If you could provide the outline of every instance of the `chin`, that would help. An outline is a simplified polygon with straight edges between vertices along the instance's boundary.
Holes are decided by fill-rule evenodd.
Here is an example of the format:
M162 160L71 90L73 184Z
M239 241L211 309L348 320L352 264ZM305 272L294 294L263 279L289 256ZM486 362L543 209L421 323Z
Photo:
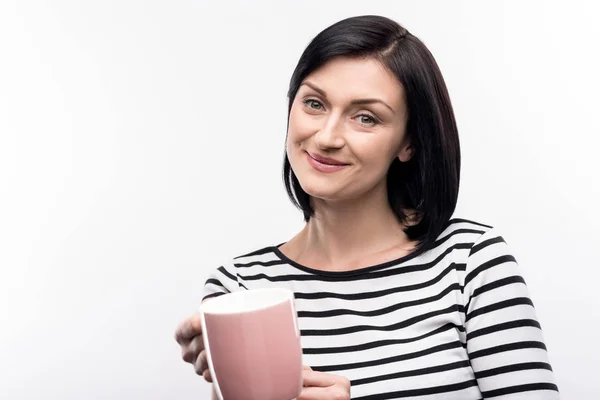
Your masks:
M337 187L337 185L332 185L331 182L305 182L300 180L301 187L311 197L320 199L325 200L340 200L344 198L344 192L343 187Z

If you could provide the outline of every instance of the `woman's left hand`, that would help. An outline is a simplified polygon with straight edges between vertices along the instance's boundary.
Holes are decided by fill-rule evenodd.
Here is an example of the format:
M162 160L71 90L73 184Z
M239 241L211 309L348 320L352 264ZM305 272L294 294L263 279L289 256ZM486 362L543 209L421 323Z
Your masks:
M296 400L350 400L350 389L351 385L349 380L345 377L321 372L314 371L309 367L304 367L303 374L303 390Z

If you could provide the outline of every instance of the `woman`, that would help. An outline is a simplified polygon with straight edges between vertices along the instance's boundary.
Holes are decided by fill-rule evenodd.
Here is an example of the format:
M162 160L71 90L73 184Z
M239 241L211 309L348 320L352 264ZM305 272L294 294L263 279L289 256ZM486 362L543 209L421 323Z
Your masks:
M204 300L229 292L272 286L285 287L295 292L305 362L304 389L299 399L459 399L464 400L486 398L557 399L558 393L535 312L515 260L501 236L489 226L451 217L455 209L459 185L460 153L457 129L447 90L434 58L420 40L393 21L376 15L343 20L322 31L306 48L291 78L284 178L289 197L303 211L306 224L302 231L282 245L267 247L239 257L215 270L205 285ZM194 315L181 324L175 336L182 347L184 361L194 364L196 371L210 381L198 317Z

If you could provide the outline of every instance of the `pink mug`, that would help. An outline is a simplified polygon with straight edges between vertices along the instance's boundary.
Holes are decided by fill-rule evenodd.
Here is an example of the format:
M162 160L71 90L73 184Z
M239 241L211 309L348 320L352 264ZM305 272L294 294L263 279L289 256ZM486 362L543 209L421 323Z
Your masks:
M201 305L200 310L204 342L214 390L220 400L291 400L298 396L302 389L302 352L293 292L286 289L274 288L265 288L236 292L223 295L205 302Z

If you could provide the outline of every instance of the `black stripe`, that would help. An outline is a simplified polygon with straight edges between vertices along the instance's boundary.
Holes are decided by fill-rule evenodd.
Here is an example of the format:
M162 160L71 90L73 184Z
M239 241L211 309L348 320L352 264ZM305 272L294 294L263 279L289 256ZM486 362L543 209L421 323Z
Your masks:
M242 268L246 268L251 267L256 265L265 266L269 266L286 264L286 262L280 259L275 259L277 260L265 261L255 261L247 263L234 263L235 267Z
M206 280L205 285L212 284L222 288L225 288L223 284L217 279L214 278L210 278Z
M460 330L458 326L451 323L419 336L409 338L399 339L383 340L372 342L355 345L332 347L308 348L303 348L303 354L335 354L349 352L356 352L390 345L412 343L449 330L455 328Z
M534 383L530 384L526 384L508 387L503 388L489 391L482 392L483 398L489 398L511 394L518 393L533 391L549 390L558 392L558 388L555 384L551 383Z
M493 227L485 224L480 223L465 219L459 218L452 218L449 222L449 224L463 223L467 223L483 227L490 229L494 228Z
M520 276L511 276L506 278L505 278L486 284L475 289L471 295L467 304L465 308L468 311L473 298L479 296L479 295L498 288L515 283L520 283L525 284L525 280Z
M473 229L464 228L462 229L458 229L450 233L443 238L437 240L430 249L434 249L446 241L451 237L457 234L467 233L480 234L486 233L484 231ZM275 253L283 243L279 245L275 246L268 246L245 254L235 257L234 260L242 259L248 257L262 255L270 253ZM472 224L487 228L491 228L490 226L462 219L453 219L449 221L448 226L452 225L454 223L459 223L463 222Z
M351 381L351 386L356 386L380 381L396 379L436 373L457 369L470 367L470 362L467 360L431 367L417 369L395 373L364 378Z
M503 374L508 373L527 370L541 369L546 370L552 371L552 367L548 363L540 362L527 362L525 363L520 363L508 365L477 372L475 372L475 377L478 379L486 378Z
M433 261L426 263L407 266L403 266L400 268L377 271L350 275L346 274L341 275L321 274L291 274L280 276L269 276L264 274L246 275L248 276L239 275L242 280L257 280L264 279L271 282L292 281L313 281L336 282L343 281L343 282L375 279L389 277L402 274L428 270L439 264L448 254L457 249L470 249L473 243L457 243L447 249ZM358 270L364 272L363 268Z
M486 270L495 266L508 262L516 262L515 258L511 255L504 255L499 257L498 257L488 261L482 264L469 273L465 279L464 285L467 286L469 282L473 280L477 275Z
M223 266L222 266L217 269L217 270L230 279L237 282L237 278L226 270Z
M273 252L274 246L269 246L262 248L243 255L238 256L233 259L239 259L253 256L266 254L272 252Z
M471 298L475 297L481 294L486 292L497 288L515 283L520 283L525 284L525 279L521 276L509 276L511 277L504 278L484 285L479 287L472 292Z
M208 299L220 296L225 294L227 293L221 292L216 292L207 295L203 297L202 301L204 301Z
M312 366L312 369L317 371L324 372L338 371L361 368L376 366L413 359L443 351L444 351L463 347L460 341L451 342L439 345L423 350L411 353L407 353L377 360L374 360L344 364L319 366Z
M348 271L324 271L306 267L290 259L277 248L273 249L274 253L283 260L300 270L312 275L317 275L323 277L333 278L333 280L348 280L357 279L352 277L370 274L377 271L403 264L417 257L426 252L430 252L439 248L444 243L457 234L466 233L475 233L480 234L484 232L470 229L458 229L430 245L421 247L420 249L402 257L380 264ZM455 244L453 248L460 249L471 249L474 243L470 243L469 247L465 242L460 244Z
M524 297L517 298L506 300L482 307L478 309L474 310L467 314L466 318L466 322L477 316L484 314L502 309L511 307L519 305L529 305L533 307L533 304L530 298Z
M343 315L372 316L380 316L401 309L424 304L440 300L449 293L455 290L460 290L460 284L455 283L436 295L421 299L398 303L384 308L373 310L363 311L347 309L336 309L324 311L298 311L298 317L303 318L319 318Z
M436 277L426 282L404 286L395 287L388 289L376 291L344 294L329 292L313 292L311 293L295 292L295 299L303 299L312 300L328 298L334 298L348 300L361 300L380 297L396 293L404 292L421 289L431 286L439 282L447 275L454 270L459 270L460 265L464 266L464 264L456 264L452 263Z
M239 285L239 287L244 288L242 289L248 290L248 289L245 285L240 282L238 283Z
M490 326L471 332L467 334L467 341L482 336L501 331L513 329L521 327L533 327L541 329L540 325L536 320L530 319L520 319Z
M463 228L461 229L457 229L451 232L442 238L438 238L434 243L430 250L434 249L438 247L449 239L458 234L463 234L467 233L478 234L480 235L484 233L484 231L472 229Z
M456 312L459 305L452 305L444 309L430 312L410 318L406 320L395 323L391 325L382 326L366 325L354 325L343 328L327 329L321 329L301 330L301 336L326 336L341 335L363 331L392 331L410 326L427 319L440 315Z
M537 341L521 341L523 342L518 342L501 345L488 348L470 353L469 356L471 360L481 357L509 351L525 349L539 349L546 350L546 347L544 343Z
M415 397L435 394L446 393L454 391L463 390L477 385L476 379L464 382L439 386L435 386L426 388L397 391L364 396L353 398L353 400L382 400L403 398L410 397Z
M485 248L498 243L505 243L504 239L500 236L494 238L488 239L484 241L473 246L470 252L469 256L470 256Z

